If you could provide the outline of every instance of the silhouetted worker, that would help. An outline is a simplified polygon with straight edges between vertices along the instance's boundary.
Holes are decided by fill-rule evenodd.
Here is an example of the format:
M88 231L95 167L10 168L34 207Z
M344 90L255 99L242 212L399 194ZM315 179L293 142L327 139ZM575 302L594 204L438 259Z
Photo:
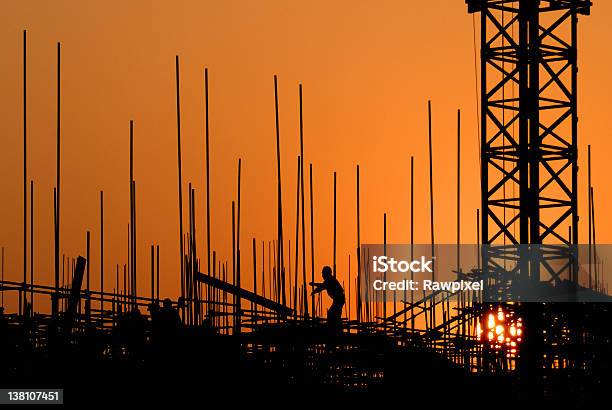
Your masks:
M138 308L134 307L131 311L123 315L119 321L119 325L118 329L119 333L119 337L123 344L127 345L129 358L137 361L141 359L145 344L145 337L146 319L141 314Z
M7 320L5 315L4 314L4 307L0 307L0 335L4 336L8 330L8 320Z
M171 299L167 298L163 300L161 308L156 307L152 316L154 332L153 336L155 352L161 366L171 372L177 362L178 364L177 356L181 353L179 348L180 344L181 330L182 323L178 311L174 308Z
M12 351L11 340L9 332L9 323L4 313L4 308L0 306L0 371L5 372L10 368L9 362L14 352Z
M21 347L23 354L28 355L30 354L33 347L32 343L34 338L35 328L33 314L34 314L32 306L30 302L25 303L23 318L22 316L21 339Z
M33 311L31 303L27 302L26 302L25 306L24 313L22 320L23 320L23 326L24 330L28 333L32 330L33 330Z
M327 313L327 317L330 328L335 329L340 328L342 311L345 301L345 293L339 281L333 276L331 267L327 266L323 266L322 272L323 282L319 283L311 282L310 285L315 287L314 288L311 294L314 295L323 291L324 290L327 292L328 296L332 298L332 304Z
M206 317L202 320L202 324L201 326L203 330L204 330L206 335L211 335L216 333L216 331L214 327L213 320L214 312L210 311L208 311L205 316Z
M181 325L181 321L180 316L177 310L172 307L172 302L169 298L163 299L162 307L159 312L160 324L163 331L167 333L171 333L175 332L179 329Z
M153 302L148 305L147 309L149 312L151 320L151 331L154 338L158 331L157 327L159 326L159 317L160 307L158 302Z
M9 329L9 323L4 313L4 307L0 307L0 353L3 353L7 348L9 344L9 335L8 337Z

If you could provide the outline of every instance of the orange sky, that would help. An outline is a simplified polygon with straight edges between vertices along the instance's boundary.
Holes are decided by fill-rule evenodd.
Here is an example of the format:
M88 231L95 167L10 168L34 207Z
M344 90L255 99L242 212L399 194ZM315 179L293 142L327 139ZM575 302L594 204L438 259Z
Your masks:
M441 243L455 241L456 108L463 109L463 242L475 242L475 210L479 202L475 84L472 21L463 0L423 2L388 0L374 3L362 1L194 1L71 1L45 2L25 0L0 4L0 133L3 139L0 154L0 245L5 246L7 279L18 280L22 273L22 29L28 29L28 89L29 177L35 182L35 275L43 282L52 283L53 247L52 191L55 181L55 42L62 42L62 252L72 256L85 253L85 231L92 230L92 281L98 283L99 189L106 191L106 284L114 282L114 265L126 263L128 211L128 123L135 120L135 174L138 208L138 255L141 293L149 294L149 245L160 244L164 292L175 297L178 290L178 226L174 55L181 55L184 183L193 182L197 191L199 254L205 256L203 68L210 68L212 243L223 259L231 258L231 200L235 198L237 159L243 158L242 222L243 266L251 267L251 237L267 241L276 238L276 180L273 75L279 75L285 238L295 238L295 185L298 144L298 82L304 85L305 157L314 166L316 265L331 264L333 170L338 172L338 272L345 279L349 253L355 255L355 165L362 165L362 242L381 242L383 213L388 212L388 242L406 243L409 237L409 157L415 155L416 181L415 233L417 242L429 241L427 189L427 99L433 100L434 165L436 240ZM611 104L612 87L609 20L612 15L612 3L596 0L591 16L580 19L580 210L586 209L586 144L593 144L593 179L596 195L598 243L612 241L612 217L605 211L612 189L606 182L605 152L611 148L609 127L605 123ZM586 215L582 211L581 242L586 242Z

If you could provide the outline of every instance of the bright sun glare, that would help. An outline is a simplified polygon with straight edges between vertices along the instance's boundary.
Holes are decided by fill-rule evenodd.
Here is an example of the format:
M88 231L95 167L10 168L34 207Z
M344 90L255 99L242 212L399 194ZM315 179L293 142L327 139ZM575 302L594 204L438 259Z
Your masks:
M496 311L494 306L477 321L477 337L480 342L484 344L488 344L488 348L498 351L505 352L507 358L515 358L517 353L518 346L521 342L523 337L523 326L522 319L516 316L514 312L510 310L504 310L502 306L498 306Z

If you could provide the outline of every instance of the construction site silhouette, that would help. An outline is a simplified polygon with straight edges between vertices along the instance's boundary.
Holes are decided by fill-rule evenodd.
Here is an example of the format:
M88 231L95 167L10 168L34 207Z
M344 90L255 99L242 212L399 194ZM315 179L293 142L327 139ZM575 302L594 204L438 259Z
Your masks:
M321 269L322 282L315 282L313 224L312 163L305 173L302 128L302 88L300 84L300 155L298 159L294 253L283 216L277 79L274 75L278 203L275 239L267 244L252 240L253 266L241 266L240 229L241 159L238 163L237 197L232 204L232 260L220 260L210 246L208 73L205 69L206 133L206 254L200 260L197 250L195 190L190 183L186 192L182 174L180 58L175 56L178 176L180 272L160 274L180 282L180 298L167 298L160 287L159 247L151 245L150 273L136 262L136 182L133 175L133 124L130 120L130 220L128 228L128 262L96 277L90 273L90 236L87 232L86 254L74 258L61 254L60 125L60 76L61 46L57 43L57 175L53 191L54 281L50 286L27 276L28 252L24 252L23 280L6 280L3 249L0 319L0 388L47 387L66 389L65 403L119 403L118 398L136 402L156 402L161 397L195 401L270 402L289 394L298 400L330 395L342 398L372 398L379 403L427 401L431 405L503 405L544 402L575 406L607 399L612 382L612 301L597 253L594 192L589 180L589 209L583 211L589 225L588 273L568 250L578 245L577 38L578 18L590 14L591 1L466 0L467 10L480 18L480 143L482 202L477 214L479 257L476 267L457 262L456 279L484 280L490 290L515 292L525 283L588 292L602 302L590 303L531 302L495 300L476 291L437 290L428 295L412 292L390 300L384 292L362 288L370 276L369 260L360 237L360 168L356 167L357 269L345 284L336 277L336 180L334 172L334 224L333 263ZM28 200L33 201L33 182L28 180L24 153L24 250L35 233L28 233ZM431 144L431 107L429 103L429 169L432 257L435 249ZM461 205L460 173L461 111L457 111L457 214ZM104 192L100 190L100 255L104 255ZM136 292L144 281L150 282L150 296ZM3 294L16 295L10 311ZM516 95L502 92L509 84L518 88ZM384 248L387 253L387 219L384 215ZM310 214L310 244L306 241L308 210ZM24 75L27 33L23 31ZM411 160L411 213L414 198ZM309 181L310 192L305 192L304 179Z

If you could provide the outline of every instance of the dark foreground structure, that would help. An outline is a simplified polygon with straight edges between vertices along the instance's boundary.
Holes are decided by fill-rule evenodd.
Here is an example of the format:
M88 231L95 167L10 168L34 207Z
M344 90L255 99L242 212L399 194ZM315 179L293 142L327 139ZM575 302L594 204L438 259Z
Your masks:
M95 397L97 402L154 402L158 400L201 400L233 398L235 403L250 402L272 403L285 397L308 401L320 396L341 400L362 398L381 403L407 403L434 402L440 405L462 405L483 401L524 404L542 402L581 406L593 401L606 399L612 380L612 333L607 325L612 317L608 303L503 305L473 304L438 325L419 329L411 327L412 315L431 314L435 308L447 319L448 295L439 294L436 301L415 303L412 312L398 321L359 322L343 320L341 328L332 329L322 320L289 315L258 307L232 312L235 306L219 307L196 324L186 323L179 313L185 306L167 300L142 305L109 301L113 308L105 312L64 310L57 318L40 314L32 316L3 315L0 319L1 360L0 385L9 388L65 388L65 403L87 403ZM516 315L539 321L524 327L526 333L540 331L537 338L527 334L517 353L490 344L477 333L479 318L499 313L501 308L508 322ZM275 307L274 302L263 300L264 304Z

